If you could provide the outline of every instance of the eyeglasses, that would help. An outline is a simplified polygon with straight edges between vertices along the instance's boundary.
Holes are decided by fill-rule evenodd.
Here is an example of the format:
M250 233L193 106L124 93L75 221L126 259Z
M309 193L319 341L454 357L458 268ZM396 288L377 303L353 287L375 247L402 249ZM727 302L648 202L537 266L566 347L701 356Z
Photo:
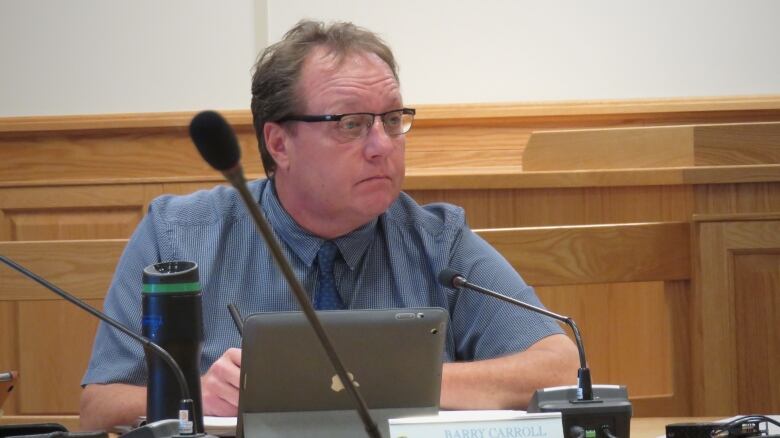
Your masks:
M416 110L411 108L403 108L399 109L377 114L373 113L352 113L333 115L293 115L282 118L278 122L296 121L303 122L337 122L337 129L339 134L347 139L356 139L365 137L374 124L375 118L378 116L382 122L386 134L390 136L397 136L407 133L411 129Z

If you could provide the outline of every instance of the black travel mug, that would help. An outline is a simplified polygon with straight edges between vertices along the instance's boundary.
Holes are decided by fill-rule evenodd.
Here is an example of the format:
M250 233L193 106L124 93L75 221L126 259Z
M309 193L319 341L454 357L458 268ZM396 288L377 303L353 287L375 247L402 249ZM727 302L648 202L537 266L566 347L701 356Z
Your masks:
M143 271L142 312L142 334L167 351L179 365L185 377L193 403L194 416L191 420L197 433L204 432L199 366L203 344L202 307L202 297L197 264L189 261L167 261L148 266ZM147 397L147 421L152 422L164 419L179 419L180 403L182 396L179 384L169 365L155 352L146 350L146 359L148 370Z

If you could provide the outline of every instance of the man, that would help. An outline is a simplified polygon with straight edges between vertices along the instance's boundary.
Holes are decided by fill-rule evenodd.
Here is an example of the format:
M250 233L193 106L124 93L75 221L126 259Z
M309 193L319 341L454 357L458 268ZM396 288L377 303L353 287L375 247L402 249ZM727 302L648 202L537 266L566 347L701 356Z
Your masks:
M578 364L576 348L555 323L546 318L474 293L461 293L438 285L436 278L441 269L451 266L476 282L539 305L532 291L495 250L468 229L462 209L444 203L421 207L403 193L405 133L410 129L415 111L403 106L394 58L388 47L374 34L344 22L332 25L303 21L287 33L282 41L266 49L257 64L253 80L252 114L268 179L250 183L250 188L280 240L296 274L318 308L374 308L436 306L450 311L440 406L451 409L525 408L533 391L541 387L574 383ZM241 358L240 341L225 306L234 302L243 313L298 309L293 297L234 191L221 187L183 197L163 197L154 201L123 255L105 304L107 312L140 330L140 271L159 260L186 259L198 262L203 290L205 342L202 363L203 410L206 415L236 415ZM84 428L104 428L134 420L145 411L145 368L142 349L108 328L100 326L82 394L81 417ZM327 296L323 283L334 281L339 295ZM335 262L332 278L328 273L326 251Z

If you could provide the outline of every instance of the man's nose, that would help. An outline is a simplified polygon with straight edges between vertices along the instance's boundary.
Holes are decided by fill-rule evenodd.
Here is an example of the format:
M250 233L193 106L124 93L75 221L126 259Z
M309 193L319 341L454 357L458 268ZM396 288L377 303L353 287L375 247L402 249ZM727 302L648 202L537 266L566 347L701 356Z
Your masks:
M367 136L366 137L366 144L364 150L369 157L388 155L395 147L394 139L386 133L382 120L378 117L376 117L373 124L370 128Z

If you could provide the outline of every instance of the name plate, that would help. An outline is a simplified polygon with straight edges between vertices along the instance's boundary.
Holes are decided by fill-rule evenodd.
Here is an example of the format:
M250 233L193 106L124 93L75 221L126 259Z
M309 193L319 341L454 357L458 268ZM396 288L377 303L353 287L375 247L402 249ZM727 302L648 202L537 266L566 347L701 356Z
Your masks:
M398 418L388 420L391 438L563 438L563 430L560 412L536 413L527 413L523 411L442 411L436 416Z

